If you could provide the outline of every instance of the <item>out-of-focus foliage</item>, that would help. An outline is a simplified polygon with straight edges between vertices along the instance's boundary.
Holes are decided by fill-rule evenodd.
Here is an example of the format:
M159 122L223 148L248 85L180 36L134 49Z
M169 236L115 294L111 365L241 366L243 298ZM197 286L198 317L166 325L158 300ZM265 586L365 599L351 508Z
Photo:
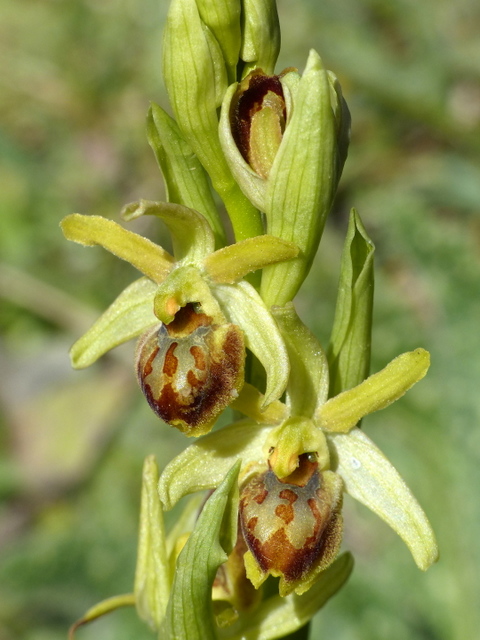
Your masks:
M123 204L141 197L157 200L164 196L161 178L146 141L143 123L150 99L166 105L160 77L160 39L167 3L154 0L1 1L0 8L0 332L0 639L5 640L53 640L64 638L68 625L99 599L132 589L142 460L154 452L162 465L186 444L181 436L152 417L133 381L130 344L85 372L70 372L67 347L131 279L131 268L98 249L86 251L63 241L57 222L73 210L116 218ZM476 596L480 591L480 504L477 495L480 484L480 331L480 8L476 0L298 0L278 2L284 43L277 72L288 65L303 68L310 45L339 76L354 119L352 142L337 201L313 269L297 305L303 318L327 342L332 321L340 255L349 207L356 206L377 246L372 369L378 370L399 353L422 345L432 353L432 366L426 379L386 413L367 418L363 425L399 469L421 501L438 535L442 560L426 574L419 573L400 540L366 510L347 502L345 546L356 555L356 569L347 587L317 616L311 638L321 638L324 629L335 640L463 640L476 637L480 622ZM78 632L82 638L122 639L152 637L131 611L123 611ZM138 221L135 228L165 243L157 221Z

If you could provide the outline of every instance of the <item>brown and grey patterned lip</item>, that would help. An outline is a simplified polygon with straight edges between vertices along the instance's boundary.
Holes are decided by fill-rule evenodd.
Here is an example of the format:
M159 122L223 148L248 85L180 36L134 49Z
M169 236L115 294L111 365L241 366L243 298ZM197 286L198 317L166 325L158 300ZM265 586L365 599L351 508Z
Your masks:
M207 432L221 411L236 397L243 384L245 352L243 333L235 324L216 325L208 315L196 312L193 304L189 304L179 310L171 324L154 326L140 338L137 349L137 375L140 386L151 408L162 420L189 435L201 435Z

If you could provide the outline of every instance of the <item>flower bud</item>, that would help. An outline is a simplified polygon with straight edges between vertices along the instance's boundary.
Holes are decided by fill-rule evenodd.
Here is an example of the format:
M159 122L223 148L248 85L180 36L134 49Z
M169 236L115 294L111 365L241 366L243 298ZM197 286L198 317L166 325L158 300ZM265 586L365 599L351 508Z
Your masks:
M193 304L188 304L176 313L173 321L167 325L154 326L141 337L137 346L136 361L137 374L140 386L154 412L167 423L178 428L188 436L198 436L207 433L220 413L237 395L243 385L245 350L243 332L234 324L214 325L211 317L203 313L196 313Z
M280 480L271 469L251 479L242 490L240 500L240 514L243 532L249 551L245 556L247 575L256 588L270 575L280 577L279 593L282 597L294 591L299 595L309 589L319 574L335 559L341 543L342 527L341 505L342 501L342 482L340 476L331 471L319 471L316 454L300 454L298 466L291 475Z

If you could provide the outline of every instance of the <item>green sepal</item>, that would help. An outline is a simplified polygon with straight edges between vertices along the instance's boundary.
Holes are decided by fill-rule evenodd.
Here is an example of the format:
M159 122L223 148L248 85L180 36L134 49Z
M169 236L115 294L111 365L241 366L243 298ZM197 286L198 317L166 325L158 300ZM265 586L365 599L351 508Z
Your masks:
M209 221L215 236L217 249L226 243L225 234L211 191L207 174L200 162L183 136L176 122L158 104L152 103L147 116L147 136L163 175L166 187L167 201L184 205L200 212Z
M70 351L72 366L77 369L89 366L105 353L111 349L139 335L149 327L158 322L154 314L153 300L158 285L147 278L142 278L135 281L126 288L83 336L75 342Z
M247 274L262 268L270 264L289 260L296 257L299 251L298 247L292 243L273 236L263 235L241 241L223 248L207 256L204 262L205 269L212 280L218 284L230 284L242 279Z
M123 594L125 595L114 596L106 599L88 609L86 613L70 627L68 636L69 640L74 640L75 634L78 628L118 609L128 606L135 606L135 598L134 594Z
M367 234L357 212L352 209L342 255L340 277L335 314L329 347L327 352L330 370L330 395L334 396L343 391L357 385L368 376L370 364L372 316L374 285L374 246Z
M142 200L126 205L122 211L122 215L127 221L145 215L154 215L161 219L167 226L172 236L175 260L193 263L200 263L208 255L214 251L215 242L213 232L206 218L196 211L183 205L178 204Z
M163 281L172 268L174 260L172 256L159 246L147 239L122 227L113 221L99 216L89 216L78 214L70 214L59 223L66 238L86 246L101 246L118 257L128 262L152 280L158 283Z
M238 498L238 487L237 480L241 462L239 460L228 472L220 485L205 504L194 529L178 558L174 579L165 619L159 634L159 638L173 640L218 640L211 604L212 586L218 566L225 562L235 543L237 536Z
M329 213L338 182L337 131L332 102L332 94L329 76L316 52L311 50L305 70L296 88L293 98L293 112L269 175L265 201L265 211L267 218L267 232L293 242L301 248L301 255L288 265L278 264L265 269L262 280L262 295L268 306L275 304L282 305L293 299L309 270L322 234L326 218Z
M336 471L343 478L346 492L354 498L369 508L387 523L403 540L409 548L418 567L424 571L438 559L438 548L433 531L423 511L399 474L383 454L360 429L354 429L348 434L331 436L330 440L336 460Z
M235 80L236 68L240 54L241 38L241 27L240 20L242 7L240 0L196 0L197 5L200 16L205 25L211 30L221 49L230 81Z
M212 290L226 317L233 323L238 325L243 331L245 335L246 345L254 354L265 369L266 375L265 405L280 398L287 385L290 367L286 347L276 324L261 298L254 288L244 280L232 285L212 285Z
M145 459L143 470L139 534L134 590L136 606L138 615L150 625L153 629L158 630L164 618L168 602L171 582L166 545L164 521L162 504L158 495L158 483L159 473L155 458L152 454Z
M288 303L283 307L272 306L272 313L279 327L288 351L291 370L287 390L287 405L290 409L290 415L297 416L312 417L319 405L323 404L328 396L329 376L328 365L325 354L318 340L299 318L292 303Z
M224 324L226 320L217 301L213 296L211 290L196 267L190 266L183 266L175 269L165 281L157 290L153 305L155 315L161 322L168 324L172 321L177 311L189 303L198 303L201 307L201 311L212 318L216 324Z
M233 463L241 457L245 462L265 462L262 449L271 427L258 425L251 420L242 420L202 437L184 450L167 465L160 476L159 487L159 495L166 509L170 509L184 496L197 491L214 488L218 486Z
M409 389L426 375L430 364L430 357L428 352L420 348L413 351L399 355L380 371L374 374L355 387L343 392L329 400L319 408L316 414L316 423L324 430L335 433L344 433L349 431L365 416L386 407L404 395Z
M295 632L302 627L325 605L327 601L341 589L351 574L353 567L353 558L350 553L345 553L340 556L325 570L321 572L317 580L307 592L300 596L293 594L283 597L276 595L264 600L259 607L230 626L219 630L218 634L219 640L273 640Z
M242 78L255 68L260 68L268 75L273 75L280 48L280 27L275 0L242 0L244 25L240 58L246 62L242 71Z

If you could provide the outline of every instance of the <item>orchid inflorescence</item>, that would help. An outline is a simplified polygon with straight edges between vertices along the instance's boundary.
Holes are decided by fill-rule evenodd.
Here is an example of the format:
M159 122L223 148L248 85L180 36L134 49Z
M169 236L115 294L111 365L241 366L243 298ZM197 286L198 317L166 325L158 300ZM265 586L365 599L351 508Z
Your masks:
M350 553L339 554L343 532L342 501L345 492L374 511L402 537L421 570L437 561L437 546L428 519L395 469L359 427L362 418L393 403L428 372L429 354L421 348L403 354L369 377L374 248L356 211L351 212L341 263L341 273L334 323L327 352L297 315L293 301L311 267L347 156L350 116L337 79L312 49L303 74L291 68L275 75L280 39L275 0L173 0L168 14L163 51L163 72L175 119L153 103L147 117L148 138L164 177L168 202L141 201L127 205L122 213L125 222L146 214L159 218L172 234L173 254L117 223L98 216L70 215L61 222L66 238L87 246L99 245L135 266L143 275L124 290L70 352L74 368L87 367L113 347L139 335L135 359L139 385L153 411L165 422L196 440L159 472L153 455L147 457L144 468L137 569L133 594L109 599L92 608L72 629L120 606L133 604L159 637L166 640L253 639L280 638L302 627L346 581L353 567ZM172 530L166 534L162 515L185 496L191 496ZM222 199L236 239L230 244L210 187ZM228 406L244 416L225 427L211 431L218 417Z

